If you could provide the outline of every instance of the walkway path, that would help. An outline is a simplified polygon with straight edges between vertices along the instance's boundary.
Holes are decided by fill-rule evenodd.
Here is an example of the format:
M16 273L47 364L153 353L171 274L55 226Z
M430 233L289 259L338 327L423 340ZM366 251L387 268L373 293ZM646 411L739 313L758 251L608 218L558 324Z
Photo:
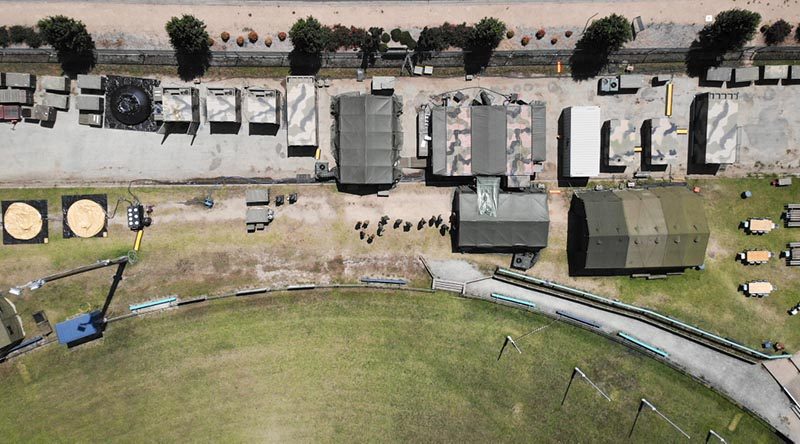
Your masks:
M612 335L621 330L669 353L669 360L695 377L705 381L714 388L762 417L783 434L795 441L800 441L800 420L791 410L792 403L765 368L760 365L750 365L648 324L626 317L516 286L492 279L487 279L466 284L466 296L491 299L491 293L497 293L535 303L539 311L555 315L557 311L565 311L600 324L603 331ZM441 266L435 261L429 261L432 272L441 278L464 282L462 271L457 274L447 274L449 270L457 270L461 267Z

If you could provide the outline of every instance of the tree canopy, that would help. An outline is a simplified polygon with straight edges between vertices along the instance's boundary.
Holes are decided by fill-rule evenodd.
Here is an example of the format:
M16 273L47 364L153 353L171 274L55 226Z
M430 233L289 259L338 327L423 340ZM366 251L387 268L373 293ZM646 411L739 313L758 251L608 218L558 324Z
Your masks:
M288 33L292 41L295 50L308 54L318 54L325 50L329 44L331 31L322 25L319 21L312 16L303 19L299 19L292 27Z
M181 18L173 17L166 23L165 28L169 36L172 45L176 52L190 54L201 54L208 51L209 41L209 36L206 30L206 26L204 22L191 15L183 15Z
M485 17L473 26L468 41L468 45L470 49L485 50L494 50L500 43L503 39L506 31L506 26L504 22L492 17Z
M608 16L595 21L590 24L577 44L578 48L594 50L606 53L612 51L620 50L632 37L632 31L631 24L625 17L616 14L612 14Z
M85 25L80 21L61 15L47 17L38 22L38 27L44 40L60 54L81 54L93 51L95 47L95 43L86 29Z
M765 41L768 45L772 45L782 43L790 34L792 29L792 25L782 19L780 19L772 24L765 30L764 35Z

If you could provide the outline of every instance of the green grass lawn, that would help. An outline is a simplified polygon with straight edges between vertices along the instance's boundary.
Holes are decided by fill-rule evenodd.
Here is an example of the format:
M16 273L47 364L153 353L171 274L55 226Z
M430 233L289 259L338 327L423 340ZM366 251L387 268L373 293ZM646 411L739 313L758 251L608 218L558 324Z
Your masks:
M710 427L732 442L777 442L777 438L761 423L703 386L663 365L594 334L535 315L492 304L445 295L374 292L312 292L228 300L111 324L103 340L71 350L54 345L0 366L0 426L6 442L278 441L375 442L624 442L632 425L640 397L647 398L698 441L704 439ZM677 442L683 439L654 414L644 413L634 432L633 442ZM559 406L574 366L578 366L614 399L608 403L582 381L576 380L563 407ZM523 355L510 350L496 361L504 335L518 336L548 324L546 328L519 341Z

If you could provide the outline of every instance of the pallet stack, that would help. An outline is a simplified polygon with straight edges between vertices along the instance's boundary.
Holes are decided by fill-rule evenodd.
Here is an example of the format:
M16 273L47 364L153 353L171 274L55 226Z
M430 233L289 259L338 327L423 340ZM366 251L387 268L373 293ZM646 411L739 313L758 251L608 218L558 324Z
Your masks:
M786 206L785 219L787 227L800 227L800 204L787 204Z
M788 250L783 253L786 259L788 266L800 266L800 242L794 242L788 244Z

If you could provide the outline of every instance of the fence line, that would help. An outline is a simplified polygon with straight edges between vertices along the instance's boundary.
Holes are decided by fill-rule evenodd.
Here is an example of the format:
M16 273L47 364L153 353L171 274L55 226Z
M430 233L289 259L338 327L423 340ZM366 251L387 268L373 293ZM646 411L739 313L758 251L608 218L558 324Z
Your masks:
M560 61L566 65L572 56L592 58L597 55L570 50L515 50L511 51L495 51L488 60L488 66L551 66ZM221 67L291 67L291 53L271 51L212 51L210 65ZM138 65L177 65L173 50L139 50L99 49L95 51L97 64ZM783 46L779 47L750 47L720 55L713 53L694 53L695 57L724 62L792 60L800 60L800 46ZM685 62L691 48L631 48L612 52L608 58L609 64L628 63L666 63ZM56 52L51 49L7 48L0 50L0 63L58 63ZM436 67L462 67L471 53L467 51L443 51L437 52L416 53L429 65ZM361 52L322 53L319 60L321 68L356 68L361 66L364 58ZM402 67L405 57L405 52L377 53L371 67Z

